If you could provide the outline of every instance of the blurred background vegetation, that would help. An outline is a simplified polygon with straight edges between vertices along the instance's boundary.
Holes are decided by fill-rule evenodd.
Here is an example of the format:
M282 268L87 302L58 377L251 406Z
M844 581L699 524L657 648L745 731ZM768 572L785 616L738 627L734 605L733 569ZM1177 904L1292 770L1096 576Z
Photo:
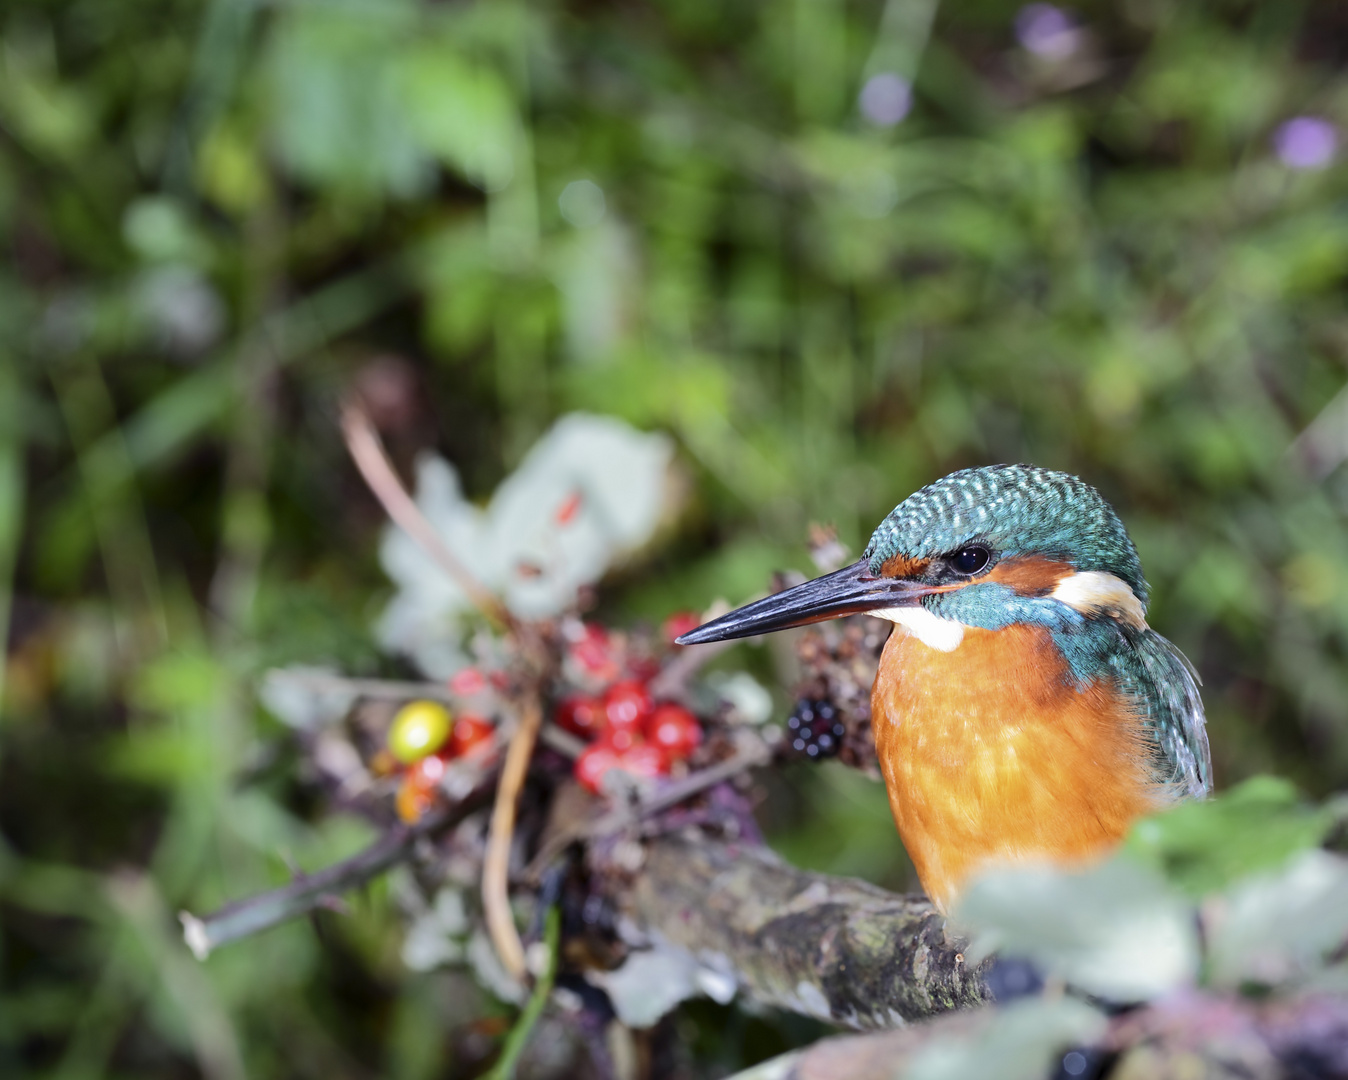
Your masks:
M1086 476L1115 503L1136 539L1156 595L1151 619L1202 671L1219 785L1273 770L1318 796L1348 783L1348 308L1348 175L1337 160L1348 121L1348 8L1330 1L1134 0L1059 8L984 0L579 3L190 0L10 0L0 19L0 614L9 624L0 733L0 1072L7 1076L410 1077L466 1075L509 1015L459 973L407 974L388 888L353 899L354 916L288 927L196 963L180 945L172 913L206 909L351 851L369 835L361 824L320 815L251 689L273 663L326 660L355 673L398 673L368 629L390 589L374 557L383 518L344 457L334 419L340 394L359 386L400 465L432 446L457 464L470 496L484 499L556 417L572 409L612 414L676 437L692 496L675 534L600 590L601 616L620 624L760 592L774 568L805 568L808 523L832 522L853 552L902 496L957 466L1025 460ZM779 848L801 863L903 886L906 873L880 788L838 769L785 775L763 813ZM685 1008L678 1027L701 1071L727 1070L790 1044L799 1026L702 1005Z

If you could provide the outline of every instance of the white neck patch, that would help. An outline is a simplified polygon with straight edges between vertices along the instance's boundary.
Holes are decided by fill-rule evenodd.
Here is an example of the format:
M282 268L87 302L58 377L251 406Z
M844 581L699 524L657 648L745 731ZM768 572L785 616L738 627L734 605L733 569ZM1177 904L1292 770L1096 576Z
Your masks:
M1099 571L1089 571L1070 574L1059 581L1050 596L1085 615L1093 616L1103 612L1137 629L1146 629L1145 611L1128 584L1113 574Z
M920 605L913 605L873 610L866 613L874 617L885 619L903 627L929 647L944 652L953 652L962 642L966 628L964 623L939 617Z

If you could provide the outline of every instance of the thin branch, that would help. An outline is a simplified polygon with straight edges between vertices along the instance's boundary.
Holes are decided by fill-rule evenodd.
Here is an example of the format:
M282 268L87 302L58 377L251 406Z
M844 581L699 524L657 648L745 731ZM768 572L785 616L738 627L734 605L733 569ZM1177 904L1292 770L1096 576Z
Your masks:
M391 680L371 678L356 678L328 672L287 669L280 669L286 679L318 691L329 690L345 691L363 698L397 701L423 698L452 704L457 698L444 683L418 680Z
M589 744L584 740L577 737L566 731L553 722L549 721L543 724L539 734L540 741L565 756L573 760L581 755Z
M561 921L560 910L554 905L547 910L544 937L547 955L544 969L539 973L531 996L507 1037L499 1059L487 1080L514 1080L516 1067L537 1022L541 1016L551 995L558 963Z
M587 836L595 837L613 832L631 822L666 810L748 769L766 764L770 760L771 752L761 739L755 737L729 758L677 780L666 783L641 799L636 808L618 807L593 823L586 831Z
M536 882L551 863L572 844L582 840L591 840L614 834L642 820L671 808L749 769L766 764L771 758L771 750L755 736L729 758L677 780L671 781L639 797L634 805L619 805L593 820L561 831L546 842L522 874L525 880Z
M213 949L322 908L334 907L341 894L361 886L409 857L417 841L457 824L488 803L492 789L489 782L480 784L471 794L456 804L433 810L415 824L393 826L361 852L313 874L301 876L291 884L229 904L202 918L185 911L179 914L186 944L200 961L205 959Z
M488 933L502 965L511 976L522 981L527 973L524 951L509 904L509 859L514 830L518 798L524 783L542 721L541 705L536 696L531 695L523 702L517 727L511 738L497 790L482 867L482 896Z
M346 691L361 697L378 700L401 701L422 698L453 704L460 700L462 695L457 695L441 682L348 677L330 672L284 670L285 678L317 690L335 690ZM572 760L579 756L588 744L550 721L545 722L539 734L540 741Z
M713 658L740 642L731 640L682 647L679 653L651 680L649 690L655 699L679 698L685 693L687 681Z
M385 453L376 430L363 409L351 400L342 406L341 425L348 450L367 484L394 523L407 532L458 586L483 615L502 628L512 628L514 620L500 599L483 586L448 548L440 534L428 520L402 484Z

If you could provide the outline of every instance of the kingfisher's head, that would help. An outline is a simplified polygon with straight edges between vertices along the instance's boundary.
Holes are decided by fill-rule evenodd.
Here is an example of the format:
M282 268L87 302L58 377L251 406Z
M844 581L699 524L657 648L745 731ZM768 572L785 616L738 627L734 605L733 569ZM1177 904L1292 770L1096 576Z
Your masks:
M1018 623L1041 624L1061 633L1084 621L1108 618L1137 629L1143 628L1148 594L1137 553L1118 516L1094 488L1074 476L1026 465L1000 465L957 471L911 495L883 520L857 563L733 611L679 638L681 645L744 637L863 611L904 625L930 647L950 651L958 647L968 626L996 630Z

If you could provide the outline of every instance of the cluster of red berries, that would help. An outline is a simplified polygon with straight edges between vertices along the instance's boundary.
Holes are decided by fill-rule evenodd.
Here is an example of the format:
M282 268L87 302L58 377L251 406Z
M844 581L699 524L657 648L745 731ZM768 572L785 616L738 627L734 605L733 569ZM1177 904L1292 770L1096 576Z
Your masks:
M606 645L604 630L586 626L584 635L572 648L573 655L592 672L610 676L600 693L570 695L558 703L553 717L560 727L591 742L575 761L574 775L589 791L600 793L605 775L615 767L642 779L667 775L673 763L687 758L703 741L702 727L692 712L677 703L655 703L647 686L656 669L654 665L628 664L628 671L636 671L635 677L614 678L622 668ZM675 617L665 629L669 639L685 631L686 617Z
M492 741L495 733L494 725L484 718L469 714L454 715L441 703L424 699L409 702L401 707L393 718L387 737L388 769L402 774L396 798L398 816L406 823L415 822L434 805L449 761L470 753Z

